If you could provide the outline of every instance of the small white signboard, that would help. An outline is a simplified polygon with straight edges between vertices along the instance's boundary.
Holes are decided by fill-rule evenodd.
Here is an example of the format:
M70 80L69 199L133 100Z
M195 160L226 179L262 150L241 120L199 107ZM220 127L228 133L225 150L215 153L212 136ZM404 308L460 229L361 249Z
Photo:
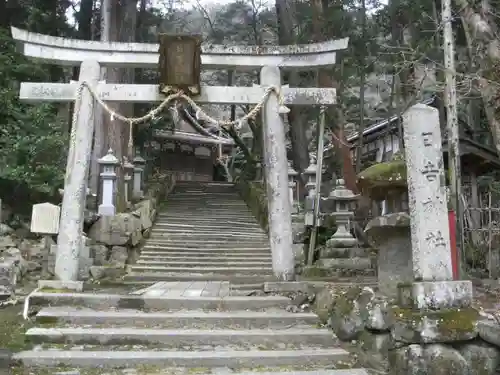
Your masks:
M60 211L60 207L56 205L49 203L41 203L33 205L31 223L30 229L32 233L47 234L58 234L59 230Z

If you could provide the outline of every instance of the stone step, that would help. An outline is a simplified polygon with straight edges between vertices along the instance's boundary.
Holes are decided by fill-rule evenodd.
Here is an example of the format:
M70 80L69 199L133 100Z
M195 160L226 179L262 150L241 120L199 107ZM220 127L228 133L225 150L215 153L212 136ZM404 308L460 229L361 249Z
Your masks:
M166 248L175 248L183 250L188 249L206 250L209 251L217 249L228 250L234 249L236 251L240 250L245 251L260 250L270 251L269 243L252 241L227 241L218 243L209 241L201 242L185 239L179 239L175 240L157 237L148 239L144 247L150 247L152 246Z
M267 250L255 253L246 253L248 252L226 250L220 251L216 251L206 250L208 251L188 249L191 251L173 250L168 250L164 251L160 250L149 250L145 249L141 252L140 259L149 259L153 260L157 258L173 260L179 260L184 259L190 261L198 260L201 261L208 258L222 258L231 261L247 260L250 261L267 261L272 259L271 252Z
M250 208L245 204L236 203L229 202L229 205L226 200L215 201L211 200L185 201L173 201L171 200L166 204L163 212L167 213L173 210L183 210L189 212L192 210L200 210L217 213L221 212L234 213L247 213L247 214L251 212Z
M240 199L241 200L223 198L225 199L201 199L197 198L191 199L181 199L173 197L168 200L168 208L175 206L182 206L184 203L190 206L204 208L202 207L208 208L231 209L235 208L244 209L249 209L246 203Z
M216 233L204 234L205 235L182 234L174 234L162 232L153 229L153 230L149 239L152 240L156 238L165 240L180 241L186 241L190 243L200 243L207 242L215 244L219 243L238 242L254 243L258 243L262 244L268 242L267 236L263 234L259 234L255 236L241 235L232 235L226 234L224 237L220 238L220 234Z
M36 320L42 323L56 321L62 323L80 325L109 325L114 326L133 325L137 327L189 328L220 329L229 328L248 329L261 328L284 329L298 325L314 325L319 321L314 313L291 313L284 311L242 311L220 312L190 311L182 311L170 313L160 312L144 312L137 310L115 311L99 311L88 309L78 309L71 307L48 307L40 310L36 316Z
M163 261L167 259L172 262L202 262L206 264L207 260L214 263L230 263L241 264L240 262L259 264L259 263L268 264L272 262L272 258L270 254L266 257L262 256L260 257L250 256L252 257L244 256L222 256L218 257L211 253L200 256L190 254L178 253L162 253L153 255L145 254L143 252L140 256L138 262Z
M246 246L239 244L236 245L231 243L215 244L184 244L180 242L149 241L144 245L142 253L146 251L165 252L181 252L185 254L192 253L209 253L209 255L215 255L216 253L233 254L240 256L253 255L262 256L262 253L266 255L271 253L269 246L259 246L250 244L250 246Z
M208 224L216 226L220 224L249 225L258 225L257 221L253 216L226 219L205 217L203 215L187 217L182 215L178 216L166 214L159 214L156 222L163 223L177 223L181 224L188 223L193 223L193 225L206 225Z
M187 216L196 217L200 215L204 217L208 217L213 216L218 218L222 218L226 217L230 219L235 218L254 218L254 217L250 210L244 210L222 209L208 209L200 205L198 208L191 208L187 209L185 205L180 205L177 208L168 206L166 210L160 214L163 216L171 216L180 214L184 214Z
M167 260L157 260L145 259L141 256L136 263L137 265L152 266L179 267L220 267L220 266L240 268L245 267L262 267L267 269L272 268L272 264L271 259L263 262L241 261L235 261L231 262L226 259L224 259L217 261L210 260L192 261L177 261L169 259Z
M162 349L171 349L186 346L227 346L265 345L269 347L276 347L283 342L290 345L330 346L335 343L332 332L327 329L307 328L273 330L267 329L219 329L215 330L193 329L130 328L126 327L100 328L68 327L48 328L29 328L26 334L26 338L33 343L69 344L78 345L86 344L95 345L141 345L162 344Z
M150 239L173 239L175 240L194 239L198 241L203 241L208 240L214 242L219 242L219 236L221 242L238 242L245 241L267 243L268 239L267 235L263 233L235 233L220 231L219 233L215 232L198 232L194 231L178 232L172 232L169 230L162 230L153 228L150 234Z
M257 275L223 274L194 274L189 272L185 273L168 273L152 272L129 272L124 277L124 282L132 283L143 282L175 281L228 281L232 284L256 284L268 281L275 281L275 277L272 275Z
M350 357L348 352L341 348L321 349L314 348L299 350L254 350L246 351L242 350L214 351L115 351L42 350L24 351L15 354L12 358L26 366L41 367L52 367L59 366L97 368L103 368L133 366L164 366L197 368L206 367L221 367L230 368L234 367L253 368L263 366L286 366L299 365L330 366L336 361L347 361Z
M177 192L170 195L168 199L167 198L167 203L174 201L188 201L192 202L203 201L212 203L215 202L224 202L244 204L247 203L239 195L231 192L222 192L218 193L202 192L195 193L181 192Z
M221 310L249 310L256 311L267 308L285 308L290 302L288 298L279 296L270 296L260 297L256 296L244 297L233 296L223 297L193 297L171 296L149 296L106 294L82 293L61 293L43 292L39 291L31 294L31 303L36 304L48 304L54 306L82 306L99 310L103 310L115 308L124 309L158 310L173 311L188 309Z
M133 265L128 267L131 272L146 272L175 273L189 273L201 275L206 274L228 274L251 275L272 274L272 266L262 267L263 266L255 267L203 267L171 267L163 266L141 265Z
M364 270L372 268L372 259L367 257L365 258L355 257L357 258L338 258L322 259L319 264L321 266L333 269L358 270Z
M154 224L156 228L167 229L190 229L207 230L211 230L215 231L225 229L244 230L248 230L263 231L258 224L250 224L234 225L233 223L229 222L226 224L219 223L219 224L210 225L201 223L196 224L186 223L167 222L158 221Z
M255 223L257 222L254 216L250 213L244 213L222 212L220 213L208 212L204 210L194 211L196 210L180 210L182 209L176 211L172 210L168 211L168 214L165 214L160 217L161 220L168 220L174 222L177 218L181 218L189 219L195 222L202 219L207 219L225 221L230 221L234 220L245 221Z
M220 224L226 225L230 224L241 225L260 225L257 221L254 216L245 215L245 217L240 216L236 218L233 217L225 219L220 217L206 217L203 214L199 215L193 215L189 216L179 215L162 214L157 216L157 221L155 222L164 223L192 224L195 225L209 225L216 226Z
M152 234L155 233L163 235L191 235L195 233L198 236L208 236L212 237L217 236L225 237L223 236L238 237L261 238L266 238L267 240L267 235L263 231L259 230L247 230L225 229L219 228L221 229L204 230L200 228L179 228L181 229L173 228L165 228L157 226L154 226L151 232Z

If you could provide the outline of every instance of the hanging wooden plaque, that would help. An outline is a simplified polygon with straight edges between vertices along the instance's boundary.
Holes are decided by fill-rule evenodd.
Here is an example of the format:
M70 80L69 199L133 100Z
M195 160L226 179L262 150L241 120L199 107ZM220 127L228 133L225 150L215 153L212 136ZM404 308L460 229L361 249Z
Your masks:
M175 91L181 90L186 94L190 96L195 96L200 95L200 80L201 58L201 36L197 35L178 35L160 34L159 41L159 61L160 79L159 86L161 92L167 95Z

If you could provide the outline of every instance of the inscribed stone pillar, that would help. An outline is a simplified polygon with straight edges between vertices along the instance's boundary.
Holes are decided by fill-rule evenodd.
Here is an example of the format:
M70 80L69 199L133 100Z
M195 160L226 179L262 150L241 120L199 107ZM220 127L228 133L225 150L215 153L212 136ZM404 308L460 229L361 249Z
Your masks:
M285 128L279 112L280 105L276 95L271 94L264 105L262 114L263 124L263 130L265 177L267 196L268 201L269 233L273 264L273 272L279 280L294 280L294 260L292 235L291 210L289 200L286 145ZM263 87L275 86L279 89L281 76L279 68L275 66L267 66L262 68L260 76L260 82Z
M442 151L442 141L439 120L439 114L437 109L421 104L416 104L405 113L403 121L404 127L404 138L406 154L407 172L413 267L413 278L419 281L452 280L452 269L445 180Z
M452 280L452 269L445 180L443 164L441 135L438 110L419 103L408 110L403 118L409 201L412 264L413 268L412 282L398 284L398 307L402 313L394 314L390 337L406 345L417 344L447 343L467 341L478 336L476 320L480 317L472 306L473 290L471 280ZM413 374L410 360L404 361L405 370L396 372L402 375ZM397 367L397 361L392 361L391 368Z
M79 108L74 108L77 113L77 118L70 141L66 171L63 201L61 210L60 229L57 242L57 253L55 267L55 274L58 279L64 281L76 281L78 277L79 255L82 245L82 235L87 184L87 180L94 127L94 99L88 90L84 88ZM79 80L80 82L85 81L93 87L97 84L100 74L100 67L97 61L84 61L81 66Z

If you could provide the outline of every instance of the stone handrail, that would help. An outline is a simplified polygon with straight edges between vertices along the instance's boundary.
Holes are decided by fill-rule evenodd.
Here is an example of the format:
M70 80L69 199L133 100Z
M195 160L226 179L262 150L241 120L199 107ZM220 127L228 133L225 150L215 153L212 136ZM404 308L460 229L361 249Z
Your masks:
M159 44L153 43L140 43L106 42L79 40L34 33L11 26L12 38L22 43L24 56L36 58L49 62L63 65L78 66L85 60L96 60L103 66L144 68L149 67L157 67L159 59ZM234 46L207 44L202 44L202 66L207 69L214 68L225 68L252 69L269 66L307 70L318 67L335 65L336 59L336 51L347 49L349 38L344 38L325 42L303 45L273 46Z

